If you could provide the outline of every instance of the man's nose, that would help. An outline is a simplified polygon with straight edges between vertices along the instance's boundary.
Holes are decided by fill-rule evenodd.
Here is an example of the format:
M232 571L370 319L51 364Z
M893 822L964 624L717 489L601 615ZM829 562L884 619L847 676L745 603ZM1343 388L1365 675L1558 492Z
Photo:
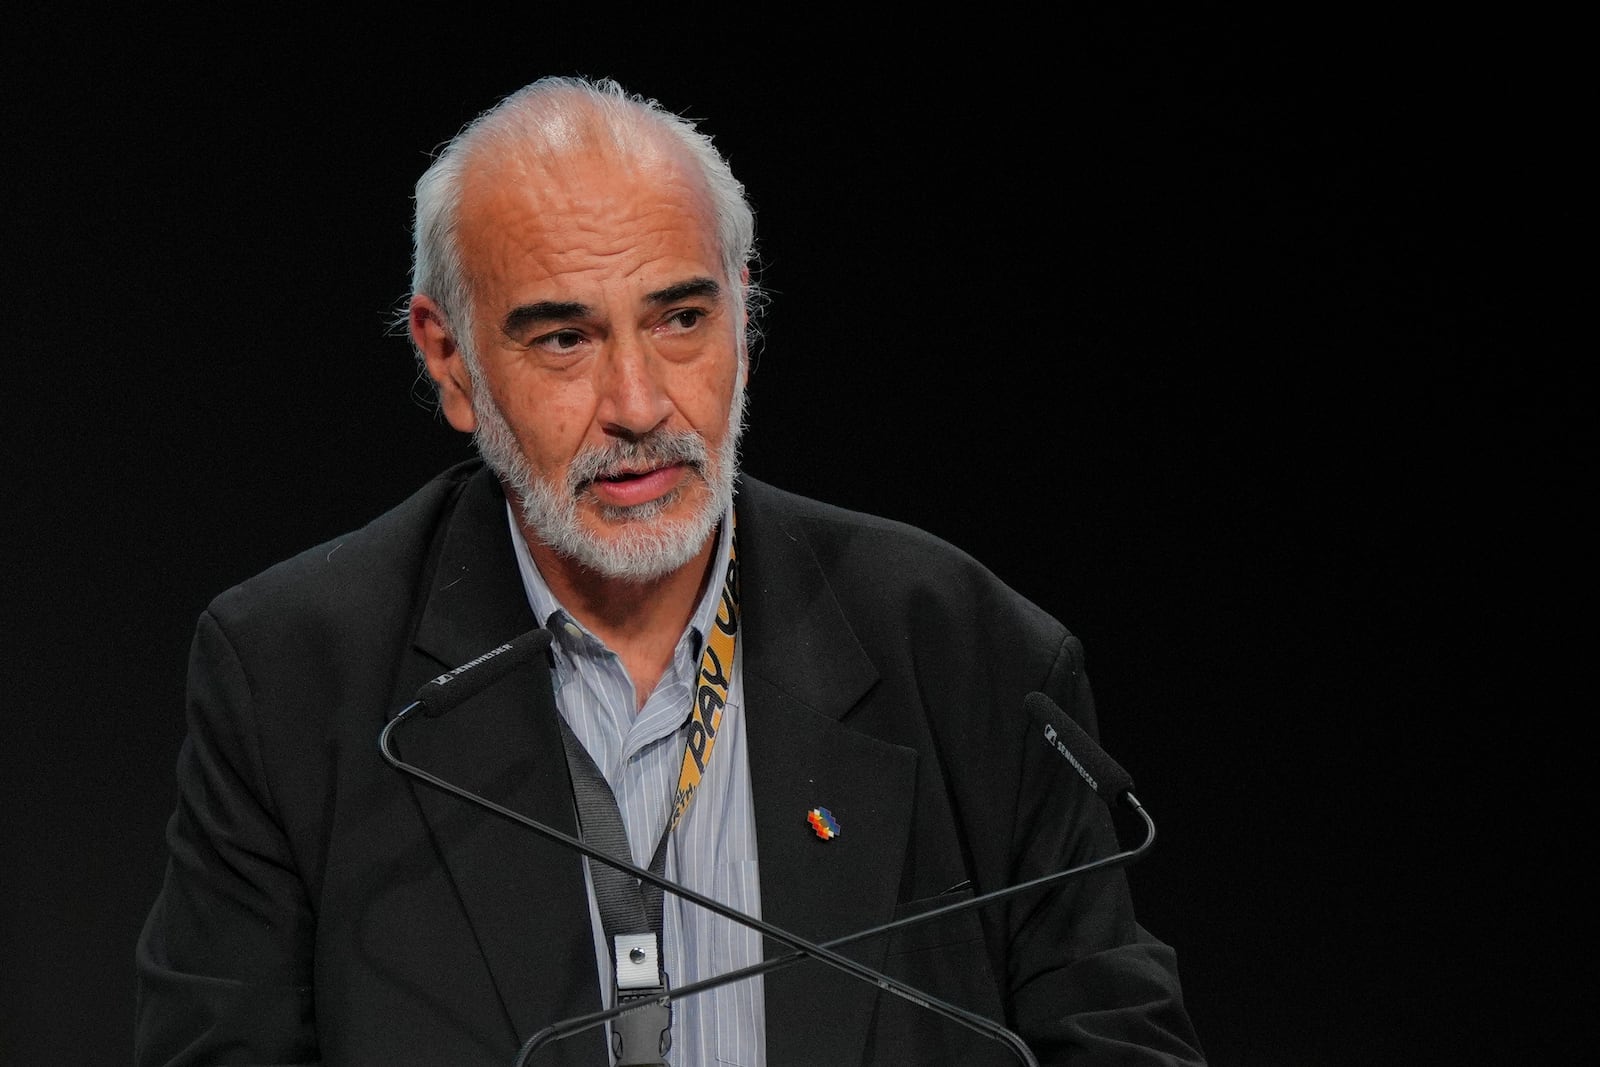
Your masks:
M671 401L665 388L664 377L667 362L655 352L647 339L631 335L612 339L603 358L596 385L599 401L596 416L606 431L629 438L640 437L663 424L671 413Z

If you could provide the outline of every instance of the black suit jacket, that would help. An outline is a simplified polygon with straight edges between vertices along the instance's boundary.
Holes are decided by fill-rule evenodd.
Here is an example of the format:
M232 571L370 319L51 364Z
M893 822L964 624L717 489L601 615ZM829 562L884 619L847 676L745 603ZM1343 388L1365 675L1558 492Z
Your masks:
M199 620L191 658L187 737L178 760L179 804L169 826L170 870L139 944L139 1063L509 1064L521 1042L553 1021L600 1009L580 859L557 843L398 772L379 757L378 733L423 682L535 626L517 573L498 482L474 461L449 470L371 525L288 560L219 596ZM1077 639L963 553L919 530L796 497L746 477L738 489L745 703L765 921L818 943L1117 850L1105 806L1027 728L1023 695L1042 689L1093 733L1096 720ZM1170 950L1137 927L1122 874L1111 872L860 943L844 951L929 993L1001 1021L1023 1033L1044 1063L1200 1063ZM572 798L546 664L534 664L438 720L412 716L395 733L404 760L575 836ZM770 1064L1014 1063L1007 1048L813 960L765 975ZM602 1033L594 1029L546 1048L535 1063L606 1064ZM818 804L835 812L843 832L829 843L815 837L804 814Z

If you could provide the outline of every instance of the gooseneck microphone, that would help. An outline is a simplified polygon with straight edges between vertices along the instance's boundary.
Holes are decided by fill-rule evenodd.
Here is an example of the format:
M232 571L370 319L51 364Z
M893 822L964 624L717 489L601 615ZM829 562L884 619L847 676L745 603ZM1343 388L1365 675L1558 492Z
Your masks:
M1049 697L1042 692L1030 692L1024 699L1024 708L1032 715L1037 731L1030 734L1063 757L1107 806L1119 800L1137 812L1145 826L1145 837L1135 847L1026 881L825 942L819 947L832 949L989 904L1027 891L1038 890L1086 874L1129 864L1149 851L1155 840L1155 824L1134 795L1132 777ZM535 1050L554 1040L568 1037L645 1006L639 1001L553 1023L527 1040L513 1066L523 1067ZM795 963L809 954L796 951L682 986L644 1003L659 1005Z
M379 745L383 758L398 770L528 828L575 851L790 946L793 951L653 997L555 1023L531 1037L519 1051L513 1067L523 1067L532 1053L544 1044L605 1023L631 1011L669 1005L670 1001L812 957L1006 1045L1025 1065L1037 1067L1037 1059L1018 1035L993 1021L922 992L833 951L837 947L957 913L1095 871L1128 863L1145 853L1154 842L1154 824L1132 793L1132 778L1044 693L1032 692L1024 700L1044 742L1066 759L1103 801L1124 800L1142 817L1146 827L1146 839L1134 848L817 945L625 861L399 759L390 746L393 733L416 710L434 718L455 709L546 650L552 639L548 631L535 629L419 686L413 702L397 713L380 734Z
M1008 1046L1027 1067L1039 1067L1036 1057L1017 1034L989 1019L919 991L887 975L735 909L607 853L565 833L447 781L400 759L392 750L391 739L396 729L418 709L435 717L456 708L543 651L552 640L548 631L534 630L420 686L414 700L385 725L378 740L382 757L398 770L513 821L590 858L761 933L796 950L793 958L812 957ZM671 993L662 997L630 1002L628 1011L670 1001ZM536 1046L531 1040L517 1056L519 1067ZM915 917L920 919L940 913L936 911Z

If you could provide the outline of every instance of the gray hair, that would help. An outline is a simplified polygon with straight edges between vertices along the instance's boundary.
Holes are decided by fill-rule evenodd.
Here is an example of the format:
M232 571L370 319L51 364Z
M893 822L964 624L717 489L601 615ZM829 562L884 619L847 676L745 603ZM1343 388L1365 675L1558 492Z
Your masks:
M554 158L587 139L605 138L624 155L638 157L659 153L662 144L682 149L699 174L712 205L722 266L737 309L749 323L741 339L746 352L758 335L756 319L764 299L754 281L741 285L741 273L756 266L754 215L742 185L708 135L698 129L695 122L671 112L656 101L627 91L613 80L550 75L517 90L467 124L436 155L416 184L411 293L428 295L443 311L445 324L467 358L469 373L477 370L471 340L471 283L462 261L458 232L464 177L473 158L481 152L519 152Z

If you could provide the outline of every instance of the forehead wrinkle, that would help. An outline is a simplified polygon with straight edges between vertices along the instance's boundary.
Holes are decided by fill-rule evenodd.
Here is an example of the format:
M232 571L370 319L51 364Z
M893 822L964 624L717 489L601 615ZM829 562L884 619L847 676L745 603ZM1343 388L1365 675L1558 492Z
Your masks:
M550 175L527 174L512 181L496 181L487 173L470 187L463 214L467 229L483 237L507 237L531 251L558 259L569 256L599 255L605 257L626 252L640 234L668 234L688 226L706 235L715 246L707 204L679 174L672 173L648 184L563 180ZM541 236L559 225L592 240L586 247L562 248L531 240L517 242L517 234L525 229Z
M477 159L463 185L461 220L465 271L475 288L517 273L512 264L537 259L545 272L579 271L635 253L640 240L671 242L690 231L704 263L684 265L688 279L672 282L645 298L654 303L673 298L662 294L675 287L722 274L715 219L708 194L691 166L656 151L645 155L592 144L551 157L539 157L530 151ZM555 304L568 304L569 319L594 310L582 300L557 300L510 309L502 319L507 331L563 313ZM625 277L632 277L654 265L649 258L625 267ZM720 296L723 287L714 281L712 289L682 295ZM581 238L576 245L550 239L553 232Z
M695 167L680 147L648 138L623 144L594 130L574 127L541 149L527 143L496 155L481 149L475 154L464 181L463 204L485 193L526 197L540 212L592 211L601 216L617 217L614 207L641 200L672 198L710 217L710 197Z

